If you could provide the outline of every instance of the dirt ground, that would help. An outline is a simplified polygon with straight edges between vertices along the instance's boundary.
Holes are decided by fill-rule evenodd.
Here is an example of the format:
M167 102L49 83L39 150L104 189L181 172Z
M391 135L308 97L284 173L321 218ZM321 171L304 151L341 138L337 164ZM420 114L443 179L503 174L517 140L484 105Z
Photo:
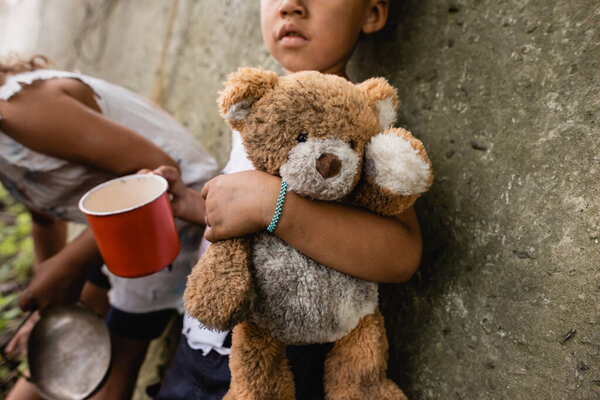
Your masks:
M165 373L173 357L181 336L182 318L179 316L172 319L162 336L151 343L145 360L141 368L135 390L132 400L152 400L148 394L157 391L161 380Z

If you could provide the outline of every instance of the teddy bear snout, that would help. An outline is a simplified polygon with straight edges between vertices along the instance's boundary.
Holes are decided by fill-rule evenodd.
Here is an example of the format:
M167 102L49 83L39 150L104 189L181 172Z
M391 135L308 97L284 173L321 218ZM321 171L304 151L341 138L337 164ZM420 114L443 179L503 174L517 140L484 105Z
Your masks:
M331 178L339 174L341 170L341 162L339 158L335 155L331 153L324 153L316 160L316 168L322 177L326 179Z
M287 183L289 189L302 196L323 200L335 200L343 198L353 189L357 175L361 171L359 155L350 147L346 141L336 138L309 138L305 142L296 143L289 152L287 161L279 168L280 175Z

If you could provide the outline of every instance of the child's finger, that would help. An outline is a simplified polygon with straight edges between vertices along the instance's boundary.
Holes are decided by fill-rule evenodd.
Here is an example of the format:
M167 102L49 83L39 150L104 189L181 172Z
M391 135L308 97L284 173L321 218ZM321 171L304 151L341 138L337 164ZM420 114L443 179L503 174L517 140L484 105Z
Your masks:
M31 311L36 307L35 300L27 289L20 297L19 300L18 304L20 308L24 311Z
M209 226L207 225L204 233L204 237L210 242L212 242L216 239L214 239L214 234L213 229Z
M177 169L171 166L160 166L153 171L158 174L159 174L164 177L164 178L169 180L170 179L176 180L179 176L180 175Z
M138 174L148 174L152 172L151 170L147 169L142 169L135 173Z
M210 181L208 181L203 187L200 193L201 197L205 200L206 200L209 190L209 186L210 186L212 180Z
M26 355L27 348L26 343L27 343L27 339L29 335L23 335L19 333L13 337L7 345L5 349L6 353L10 354L16 351L20 351L22 355Z
M7 354L11 354L15 349L19 340L19 338L20 337L16 336L12 338L6 346L5 350Z
M171 190L176 189L181 181L179 172L175 168L168 166L161 166L154 170L152 173L160 176L166 179Z

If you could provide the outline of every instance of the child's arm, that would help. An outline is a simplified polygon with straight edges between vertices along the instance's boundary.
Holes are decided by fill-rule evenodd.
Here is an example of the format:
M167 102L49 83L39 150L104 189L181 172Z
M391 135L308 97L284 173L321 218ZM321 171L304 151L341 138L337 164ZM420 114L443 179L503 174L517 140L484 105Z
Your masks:
M177 166L174 160L165 152L151 142L130 129L109 119L96 110L93 91L81 82L73 79L54 79L45 81L40 81L26 87L8 101L0 101L0 127L7 135L34 151L119 175L133 173L142 168L155 168L161 165Z
M0 128L13 139L38 152L89 166L120 176L144 168L155 168L161 165L177 166L173 159L160 148L126 127L113 122L98 112L91 89L79 81L71 79L57 79L35 83L27 87L7 101L0 101ZM50 304L64 304L76 301L80 290L91 269L100 266L102 262L92 234L88 229L58 252L41 263L33 280L21 299L20 304L24 309L38 308L42 310ZM48 255L51 251L47 248L42 252Z
M412 207L399 216L383 217L364 210L331 202L315 201L301 197L292 192L288 192L275 234L303 253L324 265L363 279L380 282L402 282L408 280L419 266L422 246L421 234L415 211ZM207 228L205 235L208 240L214 241L262 230L271 222L282 179L257 171L249 171L227 175L222 175L208 182L202 192L206 202Z
M170 202L173 213L176 217L180 218L192 223L200 225L205 225L205 204L201 194L186 186L182 180L179 170L170 166L161 166L153 170L145 169L139 171L139 173L151 173L162 176L168 181Z
M67 223L34 210L29 209L32 226L31 234L33 241L34 249L34 264L36 273L40 263L56 254L65 246L67 237Z
M68 244L60 251L40 264L32 281L19 300L20 307L25 310L38 309L43 312L48 306L70 304L76 302L87 277L93 268L99 268L102 264L102 259L98 251L92 231L88 229Z

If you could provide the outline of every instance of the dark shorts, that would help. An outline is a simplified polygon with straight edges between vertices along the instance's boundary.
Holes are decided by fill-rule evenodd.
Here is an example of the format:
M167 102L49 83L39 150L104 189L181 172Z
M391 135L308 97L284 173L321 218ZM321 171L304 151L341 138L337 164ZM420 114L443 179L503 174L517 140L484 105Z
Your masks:
M228 356L221 355L213 350L204 356L201 350L194 350L188 346L186 338L182 336L177 352L155 400L220 400L227 392L231 378L228 366ZM297 400L320 400L324 399L323 376L325 358L333 343L302 346L288 346L286 352L294 377Z
M325 359L329 350L333 347L333 343L318 344L301 346L287 346L286 352L294 378L295 388L296 400L324 400L324 387L323 383L324 365Z
M228 390L231 377L228 365L229 357L220 354L212 349L205 357L201 350L195 350L188 346L186 338L182 336L172 364L167 372L158 394L154 399L159 400L221 400Z
M110 282L107 276L102 272L101 268L94 268L90 274L89 275L87 280L95 285L99 287L107 290L111 288Z
M178 311L174 309L169 309L149 312L147 313L130 313L118 309L111 305L105 319L105 322L111 332L119 336L133 340L144 341L149 341L160 337L171 319Z
M143 313L132 313L121 310L111 305L104 321L110 330L110 331L119 336L133 340L144 341L149 341L160 337L172 317L177 311L174 309L167 309ZM110 282L98 267L88 277L88 281L99 287L106 289L110 289Z

